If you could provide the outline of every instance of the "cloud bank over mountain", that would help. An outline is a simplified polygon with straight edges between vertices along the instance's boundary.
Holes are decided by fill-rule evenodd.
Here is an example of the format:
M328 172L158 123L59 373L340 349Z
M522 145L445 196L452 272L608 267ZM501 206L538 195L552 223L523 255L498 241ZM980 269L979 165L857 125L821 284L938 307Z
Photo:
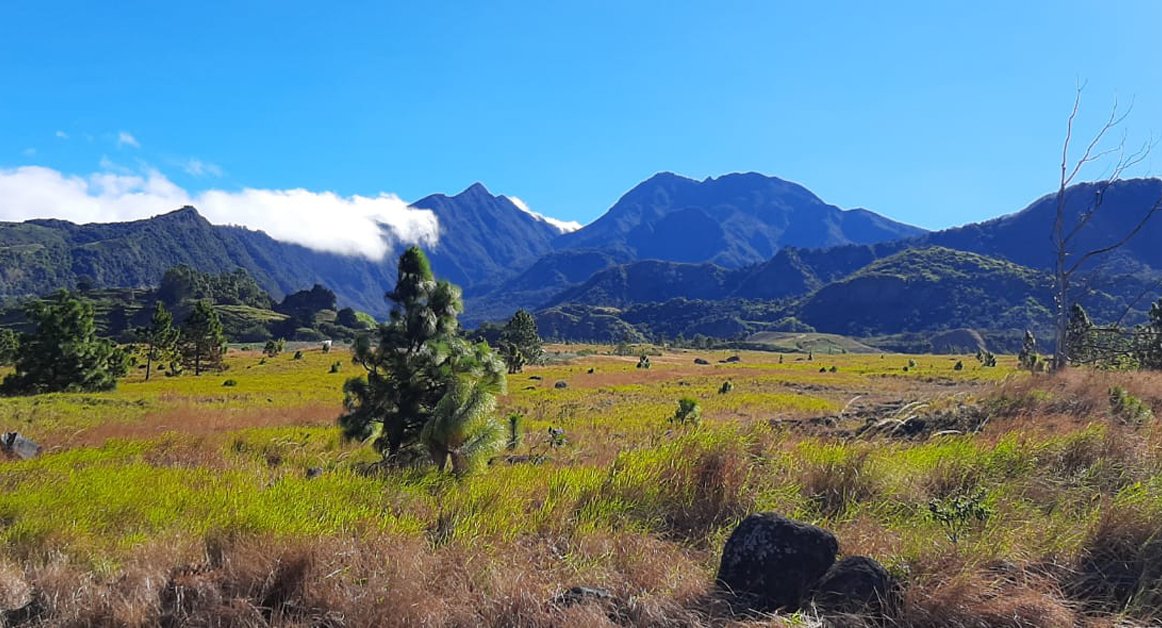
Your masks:
M553 226L561 233L569 233L580 229L584 226L579 222L573 221L565 221L547 216L534 211L521 198L507 194L506 198L515 206L522 211Z
M346 195L302 189L275 189L209 190L192 194L153 168L138 172L108 169L82 177L39 166L0 168L0 221L20 221L37 218L57 218L79 223L124 221L146 218L192 204L212 223L235 225L261 230L278 240L302 245L315 250L360 256L374 260L382 259L396 243L435 244L439 235L438 220L432 211L413 208L395 195L383 193L376 196Z

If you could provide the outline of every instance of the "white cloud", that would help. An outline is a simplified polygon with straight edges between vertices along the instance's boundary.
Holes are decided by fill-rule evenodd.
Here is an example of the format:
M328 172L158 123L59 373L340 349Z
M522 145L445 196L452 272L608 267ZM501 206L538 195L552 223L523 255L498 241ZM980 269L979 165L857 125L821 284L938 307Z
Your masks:
M134 148L140 148L140 144L136 138L131 134L125 131L119 131L116 142L119 147L124 147L126 146Z
M562 233L567 233L581 229L583 225L575 221L564 221L543 215L532 210L529 207L523 200L515 196L506 196L507 199L514 204L517 208L539 220L547 223L556 228Z
M65 140L69 139L69 134L61 130L57 130L54 135L57 138Z
M27 157L31 157L35 156L38 152L36 148L29 147L21 151L23 155Z
M197 177L208 176L217 177L221 177L223 173L221 167L216 164L209 162L205 162L196 158L192 158L183 163L183 168L186 173Z
M156 170L127 174L122 171L105 171L84 176L68 175L46 167L26 166L0 170L0 220L13 221L50 217L79 222L113 222L145 218L193 204L211 223L239 225L264 231L275 239L299 244L316 250L381 259L399 242L434 245L438 238L438 222L433 212L410 208L406 202L391 194L345 197L329 192L315 192L303 189L278 190L246 189L239 191L212 190L192 195Z

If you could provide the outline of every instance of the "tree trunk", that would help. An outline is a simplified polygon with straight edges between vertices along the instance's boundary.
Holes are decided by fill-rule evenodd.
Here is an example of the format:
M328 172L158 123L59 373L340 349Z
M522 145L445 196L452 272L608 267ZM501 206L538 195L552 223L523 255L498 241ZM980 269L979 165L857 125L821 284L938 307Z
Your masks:
M467 456L464 455L457 450L453 450L450 455L452 465L452 473L457 476L461 476L467 473L470 469L470 461ZM441 470L443 470L443 466L441 464Z
M448 460L450 452L440 444L436 443L429 443L429 452L433 462L439 472L444 472L447 467ZM453 470L455 470L456 459L453 453L452 458Z
M1055 330L1055 338L1056 344L1052 366L1054 371L1067 368L1069 359L1068 354L1067 337L1069 317L1071 305L1069 301L1069 277L1064 268L1065 257L1063 249L1058 251L1058 266L1055 279L1057 291L1056 297L1057 303Z

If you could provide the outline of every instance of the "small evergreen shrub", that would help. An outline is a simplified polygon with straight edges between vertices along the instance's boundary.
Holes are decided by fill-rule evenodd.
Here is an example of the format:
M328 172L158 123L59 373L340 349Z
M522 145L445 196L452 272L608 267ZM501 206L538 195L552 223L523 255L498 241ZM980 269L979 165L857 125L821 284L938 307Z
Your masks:
M700 424L701 416L701 409L696 399L685 397L678 400L678 408L675 413L669 419L671 423L681 426L690 426L695 427Z
M1127 423L1142 423L1153 419L1154 415L1150 406L1139 398L1131 394L1119 385L1109 388L1109 400L1111 415Z

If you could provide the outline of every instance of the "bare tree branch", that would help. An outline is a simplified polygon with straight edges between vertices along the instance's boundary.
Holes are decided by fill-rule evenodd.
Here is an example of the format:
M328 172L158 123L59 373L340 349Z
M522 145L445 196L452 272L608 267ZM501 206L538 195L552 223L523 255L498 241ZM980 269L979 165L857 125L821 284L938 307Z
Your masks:
M1133 109L1133 102L1123 110L1116 99L1108 116L1098 130L1093 134L1080 157L1070 163L1070 150L1074 137L1074 127L1079 111L1085 83L1079 83L1076 89L1073 105L1067 118L1061 158L1059 187L1056 195L1055 216L1050 238L1054 248L1054 272L1056 316L1056 350L1053 362L1055 368L1062 368L1069 363L1067 340L1074 276L1088 261L1122 247L1138 234L1155 215L1162 212L1162 195L1131 229L1112 244L1095 248L1078 255L1073 250L1075 240L1102 209L1107 191L1129 170L1145 161L1155 144L1149 139L1131 153L1126 152L1127 135L1124 128L1117 146L1101 149L1102 144L1112 132L1120 127ZM1070 187L1087 165L1105 160L1113 155L1117 155L1096 185L1091 199L1086 198L1071 225L1067 225L1067 209L1069 205Z
M1162 198L1161 196L1135 226L1132 230L1128 232L1125 236L1115 243L1108 246L1092 250L1082 255L1070 268L1068 272L1071 273L1075 272L1082 264L1096 256L1108 253L1124 245L1140 232L1154 215L1162 211Z

